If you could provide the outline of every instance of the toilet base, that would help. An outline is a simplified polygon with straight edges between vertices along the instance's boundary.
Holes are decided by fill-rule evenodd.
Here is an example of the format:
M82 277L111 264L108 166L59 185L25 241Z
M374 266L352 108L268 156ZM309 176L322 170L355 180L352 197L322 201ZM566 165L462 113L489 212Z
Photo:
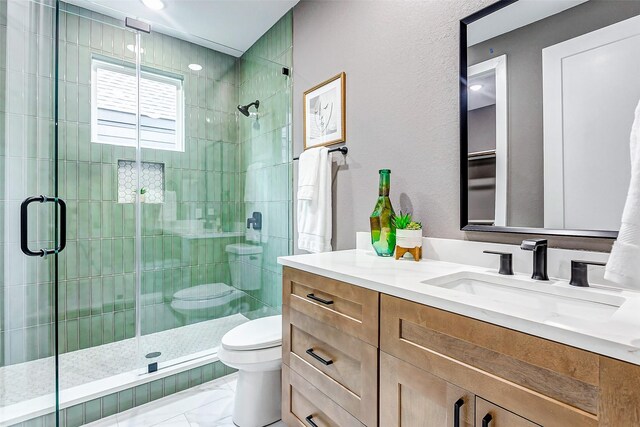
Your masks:
M240 370L237 382L235 396L235 400L233 412L233 422L240 427L263 427L273 423L281 419L281 369L271 371L251 372Z

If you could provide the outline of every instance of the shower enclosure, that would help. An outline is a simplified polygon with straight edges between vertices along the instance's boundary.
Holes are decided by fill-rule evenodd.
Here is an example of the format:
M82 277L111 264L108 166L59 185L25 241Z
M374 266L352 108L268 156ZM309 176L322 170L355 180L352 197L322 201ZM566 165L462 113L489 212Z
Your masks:
M126 26L124 21L59 1L0 0L0 425L81 425L229 373L215 355L223 333L252 318L281 313L281 272L275 258L291 253L291 72L291 13L286 14L246 52L228 53L231 49L178 32L156 30L152 22L150 33ZM236 108L259 99L259 108L245 117ZM260 214L260 228L246 221Z

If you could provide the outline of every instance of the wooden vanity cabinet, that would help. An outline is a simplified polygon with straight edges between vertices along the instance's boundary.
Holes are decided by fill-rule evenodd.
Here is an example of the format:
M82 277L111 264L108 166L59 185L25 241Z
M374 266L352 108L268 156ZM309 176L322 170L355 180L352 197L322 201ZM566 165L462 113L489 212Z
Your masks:
M471 392L479 397L535 424L546 426L597 426L598 390L598 356L588 352L413 302L382 294L381 301L381 351L405 361L441 379ZM496 423L489 423L490 427L495 427ZM487 414L476 414L476 418Z
M378 427L378 375L379 293L369 290L301 271L285 268L283 278L283 419L290 426L359 426Z
M424 427L422 426L474 427L475 394L445 381L427 372L388 354L380 352L380 426Z
M380 352L380 426L415 427L433 426L453 427L535 427L539 425L479 397L468 391L388 354Z
M283 419L288 426L400 427L640 427L640 367L583 350L471 318L316 275L285 267L283 291Z
M539 425L532 422L509 411L479 397L476 398L475 426L480 427L539 427Z

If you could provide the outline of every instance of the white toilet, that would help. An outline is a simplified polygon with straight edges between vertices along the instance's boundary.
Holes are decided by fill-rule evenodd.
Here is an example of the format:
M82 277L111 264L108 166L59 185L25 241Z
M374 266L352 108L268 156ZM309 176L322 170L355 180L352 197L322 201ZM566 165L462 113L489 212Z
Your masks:
M261 288L262 282L262 254L263 250L261 246L244 243L228 244L226 250L228 257L228 262L230 273L231 285L241 290L257 290Z
M281 419L281 374L282 352L282 316L278 315L256 319L235 327L224 335L218 355L221 362L239 371L239 375L236 388L235 401L233 413L233 422L240 427L262 427L273 423Z
M242 307L242 297L244 293L234 288L223 283L211 283L190 287L179 291L174 294L171 304L172 309L183 315L189 324L211 319L215 317L222 317L241 312L246 307Z
M171 307L183 316L188 324L199 322L242 312L249 309L248 304L242 305L242 298L245 294L244 291L260 289L261 283L262 261L262 247L242 243L226 245L231 282L231 286L224 283L213 283L198 285L183 289L175 293L172 298Z

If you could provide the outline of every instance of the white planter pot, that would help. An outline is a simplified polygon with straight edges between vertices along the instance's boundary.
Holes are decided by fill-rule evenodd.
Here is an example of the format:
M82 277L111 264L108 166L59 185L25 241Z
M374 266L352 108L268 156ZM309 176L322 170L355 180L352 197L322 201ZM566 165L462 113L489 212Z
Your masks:
M415 230L397 229L396 232L396 245L403 248L409 248L422 247L422 230Z

